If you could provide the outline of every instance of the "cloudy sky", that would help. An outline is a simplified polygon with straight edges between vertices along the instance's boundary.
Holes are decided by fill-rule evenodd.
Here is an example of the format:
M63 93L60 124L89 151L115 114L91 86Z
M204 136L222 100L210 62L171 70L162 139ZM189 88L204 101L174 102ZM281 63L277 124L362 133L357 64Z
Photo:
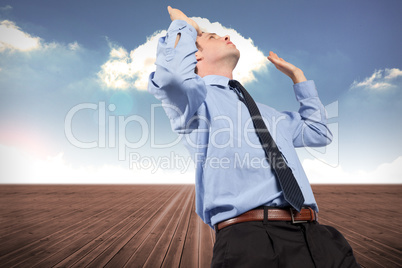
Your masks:
M20 1L2 0L0 7L0 183L193 183L194 167L178 136L171 131L169 123L157 100L146 91L148 74L153 71L157 39L164 34L170 23L165 1L88 1ZM235 78L242 81L257 100L281 110L298 110L298 104L293 95L291 81L272 66L265 57L271 50L303 70L307 78L315 80L321 99L328 111L330 127L335 137L333 143L325 148L298 148L299 156L312 183L402 183L402 104L401 1L378 1L368 0L346 1L233 1L169 1L170 5L181 9L207 30L230 36L241 52L241 60L235 72Z

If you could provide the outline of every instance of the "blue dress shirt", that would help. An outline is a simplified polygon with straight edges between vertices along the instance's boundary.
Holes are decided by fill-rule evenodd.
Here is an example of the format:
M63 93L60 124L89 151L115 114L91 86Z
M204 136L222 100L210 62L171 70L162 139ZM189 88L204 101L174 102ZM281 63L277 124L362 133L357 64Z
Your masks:
M259 206L285 207L289 205L284 199L280 186L267 161L252 122L248 109L233 90L228 86L229 79L223 76L211 75L202 78L193 72L197 63L195 55L197 49L195 44L197 33L195 29L184 21L176 20L171 23L166 36L159 40L156 63L156 71L150 75L148 90L160 100L169 119L173 130L183 135L183 139L192 156L196 166L196 211L203 221L213 227L216 223L236 216ZM272 108L263 104L257 103L266 125L298 182L304 196L305 205L319 211L309 182L296 153L295 147L310 146L323 146L331 143L332 135L326 125L326 112L319 98L313 81L306 81L294 85L294 91L300 106L299 112L279 112ZM179 43L174 47L178 32L182 34Z

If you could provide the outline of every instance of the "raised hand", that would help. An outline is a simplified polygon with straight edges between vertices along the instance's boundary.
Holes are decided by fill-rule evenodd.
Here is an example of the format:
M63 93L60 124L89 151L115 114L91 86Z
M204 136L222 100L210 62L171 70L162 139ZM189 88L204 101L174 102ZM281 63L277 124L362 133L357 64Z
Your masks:
M287 62L283 59L279 58L277 54L271 51L269 53L268 60L269 60L274 64L276 68L291 78L294 83L294 84L305 81L307 80L302 70L292 64Z
M168 10L170 17L172 21L177 20L183 20L187 22L189 24L193 26L196 30L198 35L201 36L202 33L197 23L193 20L187 17L181 10L173 8L169 6L168 5Z

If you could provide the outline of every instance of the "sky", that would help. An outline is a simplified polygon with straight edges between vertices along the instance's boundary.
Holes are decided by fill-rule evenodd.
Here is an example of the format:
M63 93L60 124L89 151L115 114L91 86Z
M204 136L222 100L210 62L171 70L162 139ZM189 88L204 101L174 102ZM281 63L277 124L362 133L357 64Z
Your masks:
M299 106L294 96L291 80L277 70L266 58L270 50L302 69L307 78L315 81L321 100L327 110L330 128L334 135L332 144L323 148L301 148L297 151L311 183L402 183L402 54L400 50L402 43L402 2L365 0L347 1L145 1L26 1L1 0L0 8L0 183L194 183L194 166L179 136L171 130L169 122L158 101L147 90L148 76L155 68L156 46L159 38L164 35L171 21L166 9L168 4L180 9L206 30L223 35L228 34L242 55L233 76L244 84L254 98L281 111L295 111Z

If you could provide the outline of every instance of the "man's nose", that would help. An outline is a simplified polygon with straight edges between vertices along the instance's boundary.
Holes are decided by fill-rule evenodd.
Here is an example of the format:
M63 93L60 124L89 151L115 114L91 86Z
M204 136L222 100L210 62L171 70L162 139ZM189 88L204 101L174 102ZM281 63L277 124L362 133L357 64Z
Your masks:
M228 35L226 35L223 37L225 41L230 41L230 36Z

